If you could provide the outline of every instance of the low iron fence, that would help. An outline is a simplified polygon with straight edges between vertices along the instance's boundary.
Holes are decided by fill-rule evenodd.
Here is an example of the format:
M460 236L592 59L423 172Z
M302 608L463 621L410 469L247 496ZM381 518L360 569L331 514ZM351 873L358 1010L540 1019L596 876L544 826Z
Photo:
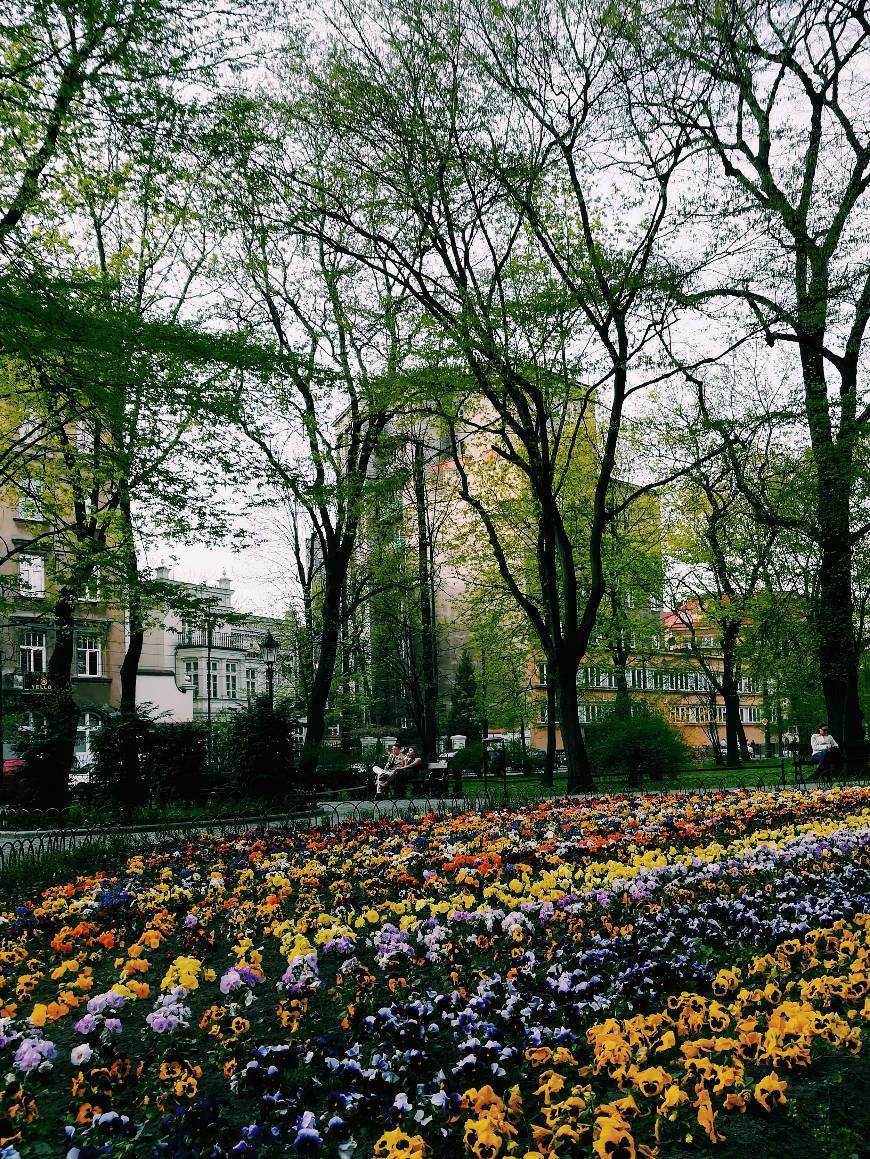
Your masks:
M303 807L297 802L290 808L252 812L229 810L195 818L125 824L116 819L84 818L74 809L29 810L10 807L0 808L0 871L50 856L81 850L119 854L185 840L200 835L231 836L264 829L285 830L336 829L349 824L413 819L429 813L458 815L467 812L509 810L546 800L587 799L621 793L656 795L669 793L708 794L746 789L775 791L783 787L806 789L870 785L870 769L855 776L840 776L820 782L798 776L772 784L769 776L749 770L717 769L718 777L705 783L684 786L648 781L641 785L609 781L598 785L594 791L566 796L530 784L504 786L500 781L484 791L459 795L425 796L397 800L371 799L343 800L323 795L309 798Z

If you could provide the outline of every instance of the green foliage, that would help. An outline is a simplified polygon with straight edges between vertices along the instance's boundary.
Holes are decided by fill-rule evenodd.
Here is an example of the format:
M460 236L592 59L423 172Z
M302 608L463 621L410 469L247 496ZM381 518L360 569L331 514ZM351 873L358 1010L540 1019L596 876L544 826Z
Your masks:
M92 737L91 796L98 796L105 805L117 804L130 807L138 803L137 787L130 786L124 773L123 753L125 745L131 745L138 757L142 795L159 802L203 802L208 789L206 732L201 722L163 722L146 709L139 709L136 713L123 716L115 711L104 714L101 727Z
M478 700L477 683L473 662L469 650L464 649L456 670L450 710L448 718L448 732L452 735L463 735L471 742L481 737L482 721Z
M546 753L540 749L532 748L527 742L524 746L520 740L514 740L506 743L505 750L507 765L512 768L522 770L525 774L541 773L546 762Z
M482 743L469 744L459 750L449 759L450 774L461 774L478 773L482 770L483 762L483 747Z
M235 796L248 796L260 800L280 800L295 787L295 765L299 754L295 752L292 733L295 718L288 703L278 702L271 710L267 696L259 696L247 707L231 714L223 725L223 748L224 778L227 789Z
M18 753L26 762L23 772L18 776L14 794L16 803L36 808L59 808L66 804L78 716L78 710L67 688L42 693L33 728L19 731L16 746Z
M657 713L642 704L636 703L630 716L610 715L586 727L586 741L594 772L604 774L623 774L632 782L639 782L643 779L659 780L673 777L686 770L690 763L689 751L681 732Z

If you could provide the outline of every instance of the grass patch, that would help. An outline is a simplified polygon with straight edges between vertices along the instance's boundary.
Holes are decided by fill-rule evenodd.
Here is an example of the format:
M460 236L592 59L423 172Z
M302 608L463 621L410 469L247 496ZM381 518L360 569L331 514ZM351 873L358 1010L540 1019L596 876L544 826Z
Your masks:
M136 843L126 836L119 835L110 839L83 843L72 849L25 856L0 870L0 896L5 904L18 904L59 882L103 869L116 869L119 858L132 856Z

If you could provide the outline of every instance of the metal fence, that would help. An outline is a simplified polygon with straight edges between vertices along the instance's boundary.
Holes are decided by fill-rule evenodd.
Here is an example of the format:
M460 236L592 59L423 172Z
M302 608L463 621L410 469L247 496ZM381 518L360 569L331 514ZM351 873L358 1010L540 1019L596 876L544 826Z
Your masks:
M96 818L83 820L75 811L54 809L42 810L0 809L0 871L55 855L86 849L96 855L113 853L121 855L203 835L228 836L264 829L283 830L336 829L349 824L376 823L386 820L411 820L427 814L457 815L461 813L513 809L547 800L586 800L622 793L656 796L668 793L708 794L745 789L775 791L783 786L750 771L722 771L719 778L704 784L680 787L652 782L641 786L611 783L584 794L574 794L569 798L526 785L518 787L498 785L483 794L432 796L395 800L343 800L318 798L304 808L255 813L229 811L195 819L147 822L132 825ZM822 783L790 780L787 787L801 790L870 785L870 771L857 777L839 777Z

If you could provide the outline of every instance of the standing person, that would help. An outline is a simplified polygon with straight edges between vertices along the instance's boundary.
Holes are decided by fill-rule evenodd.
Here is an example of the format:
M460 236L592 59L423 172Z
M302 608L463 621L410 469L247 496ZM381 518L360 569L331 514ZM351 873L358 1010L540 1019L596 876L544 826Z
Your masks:
M384 765L380 766L375 765L373 769L375 776L375 795L380 797L396 772L403 764L401 749L398 744L394 744L391 748Z
M812 759L818 764L818 775L830 774L834 766L839 764L839 747L834 738L830 735L827 724L822 723L818 727L818 732L811 736Z

